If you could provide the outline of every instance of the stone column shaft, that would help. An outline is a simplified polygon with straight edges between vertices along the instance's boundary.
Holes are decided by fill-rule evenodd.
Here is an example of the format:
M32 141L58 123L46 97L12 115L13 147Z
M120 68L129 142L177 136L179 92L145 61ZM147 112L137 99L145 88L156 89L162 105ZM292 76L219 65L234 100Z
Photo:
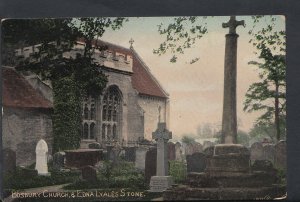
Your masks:
M237 41L238 35L234 33L226 34L225 58L224 71L224 85L223 106L222 129L222 143L229 144L237 144L237 124L236 101L236 88L237 66Z

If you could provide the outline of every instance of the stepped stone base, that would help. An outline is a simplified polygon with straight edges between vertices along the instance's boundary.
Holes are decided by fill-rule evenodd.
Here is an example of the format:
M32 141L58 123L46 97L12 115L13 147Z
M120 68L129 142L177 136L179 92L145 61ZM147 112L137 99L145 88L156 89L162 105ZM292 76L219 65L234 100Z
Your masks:
M275 171L268 167L268 170L259 170L259 167L265 167L263 162L260 163L255 170L251 171L250 157L250 153L248 149L242 145L236 144L224 145L226 144L219 144L204 151L206 155L207 165L205 172L199 173L189 173L187 177L186 185L174 185L163 192L163 199L168 201L171 200L265 200L283 197L287 191L285 186L276 184L278 181Z
M261 187L253 188L255 187L247 188L240 188L234 187L226 188L228 187L216 188L194 188L187 186L182 185L177 187L173 186L172 189L167 189L163 194L163 199L167 201L178 200L270 200L275 198L279 198L285 195L286 193L285 187L279 185L275 185L268 187Z
M192 187L205 187L209 188L218 187L247 187L251 188L252 187L271 186L277 182L277 177L271 173L257 171L257 172L243 174L227 175L220 176L216 175L210 175L207 173L189 173L187 177L187 183Z

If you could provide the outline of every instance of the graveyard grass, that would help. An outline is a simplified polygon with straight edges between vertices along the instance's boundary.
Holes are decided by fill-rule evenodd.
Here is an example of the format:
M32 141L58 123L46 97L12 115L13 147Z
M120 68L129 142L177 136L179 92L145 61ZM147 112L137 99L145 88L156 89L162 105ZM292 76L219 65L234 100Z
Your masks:
M116 163L108 161L104 161L103 166L98 169L97 175L97 179L93 182L89 182L80 178L71 184L63 188L67 189L79 190L96 189L119 188L129 188L143 190L147 189L148 185L144 181L144 174L138 170L134 168L134 164L131 162L127 162L122 160Z
M149 189L149 185L145 181L144 173L135 168L134 163L121 160L116 163L109 161L104 161L103 165L100 169L98 167L97 178L94 182L89 182L81 178L81 172L77 170L61 171L54 170L51 163L48 164L51 175L47 176L41 176L34 173L35 163L26 167L17 167L16 172L7 173L4 177L4 183L5 195L9 195L14 190L25 190L23 189L42 187L55 185L68 184L62 188L68 191L77 190L81 190L85 191L90 190L102 190L107 192L116 191L123 189L127 192L141 192L145 195L141 198L137 197L133 197L129 196L120 198L120 200L149 200L154 198L161 197L161 193L153 193L145 191ZM52 201L48 199L42 199L44 201ZM41 199L30 199L34 201ZM178 169L174 169L178 174ZM178 179L182 179L182 177L178 177Z
M57 171L53 169L52 168L52 163L48 164L51 175L47 176L43 176L35 174L34 173L35 163L25 168L21 167L17 167L15 172L6 173L3 177L3 181L4 189L6 192L10 192L12 190L21 190L31 188L41 187L45 186L58 185L63 184L70 183L78 179L79 179L81 172L75 170L66 172L67 171ZM27 173L32 173L30 174Z

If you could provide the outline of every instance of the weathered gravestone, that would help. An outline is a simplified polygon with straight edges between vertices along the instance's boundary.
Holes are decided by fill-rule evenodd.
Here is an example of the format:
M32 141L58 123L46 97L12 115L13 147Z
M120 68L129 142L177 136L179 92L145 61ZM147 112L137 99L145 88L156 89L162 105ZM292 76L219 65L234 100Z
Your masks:
M275 148L274 144L265 144L263 147L264 160L268 160L269 161L273 163L271 164L274 164L275 154Z
M97 142L92 142L94 143L90 143L88 146L89 149L101 149L101 144Z
M168 142L168 160L175 160L176 159L175 152L175 144L172 142Z
M111 145L107 145L106 148L107 151L106 156L107 160L113 160L113 152L112 154L113 146Z
M4 173L13 172L16 170L16 152L8 148L6 148L2 150L3 158L3 171Z
M203 147L200 143L196 142L192 143L190 143L186 145L185 150L185 155L192 155L192 154L197 152L201 152L203 151Z
M275 156L274 163L276 168L278 168L286 170L286 164L287 166L286 157L286 141L282 140L278 142L275 146Z
M96 168L95 168L92 166L87 166L83 168L82 169L82 179L87 181L90 182L95 182L97 179L97 173Z
M46 175L50 174L48 172L47 158L48 154L48 146L45 140L41 139L37 144L36 149L36 163L35 168L38 172L39 175Z
M204 141L203 144L203 152L206 148L214 146L216 144L210 141Z
M111 155L112 159L111 159L115 165L116 164L119 162L120 158L120 154L122 150L122 148L120 144L118 143L117 143L112 147L111 151Z
M196 143L193 144L193 153L200 152L204 151L203 150L203 147L201 143L196 142Z
M175 156L177 161L183 161L183 156L181 144L178 142L176 142L175 147Z
M135 162L136 148L137 147L126 147L125 150L125 160L131 162Z
M186 157L187 163L187 172L204 172L204 171L206 167L206 157L204 153L197 152L191 155L187 155Z
M54 154L53 157L53 168L57 170L59 170L63 168L65 164L65 152L58 152Z
M148 150L148 148L143 146L139 146L136 150L136 152L135 157L136 155L135 162L135 166L136 168L141 170L145 170L145 161L146 153Z
M256 142L252 144L250 150L250 158L252 162L252 163L256 160L263 160L264 158L263 146L262 143L258 142Z
M24 166L21 166L19 171L21 176L24 176L28 179L34 178L34 177L38 176L38 171L34 169L25 168Z
M65 160L66 164L65 166L69 168L80 168L89 165L93 166L98 162L103 159L103 151L98 149L78 149L76 150L66 150L64 151L66 155L65 157L66 161Z
M151 148L150 150L146 152L145 167L145 182L148 183L150 182L151 177L156 175L157 156L157 149L155 148Z
M156 140L157 142L157 159L156 176L152 176L150 182L150 191L155 192L162 192L168 188L173 184L173 180L171 176L168 176L168 161L167 157L168 152L168 148L167 144L168 140L172 138L172 133L166 129L166 123L158 123L158 126L156 131L152 133L152 138Z

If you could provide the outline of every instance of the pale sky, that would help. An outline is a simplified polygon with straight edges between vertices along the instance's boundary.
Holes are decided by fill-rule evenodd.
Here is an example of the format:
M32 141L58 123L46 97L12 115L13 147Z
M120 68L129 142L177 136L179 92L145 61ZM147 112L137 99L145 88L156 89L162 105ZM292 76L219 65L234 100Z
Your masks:
M227 22L230 18L228 17L216 17L207 19L208 27L208 33L204 37L197 41L195 47L186 51L184 55L181 55L176 63L169 63L170 54L160 56L153 54L153 50L158 48L163 39L159 34L157 30L157 25L161 23L167 24L173 18L167 17L154 17L132 18L118 31L107 31L102 38L103 40L129 48L129 41L132 37L134 41L133 47L150 69L153 75L157 78L164 88L170 95L170 129L173 133L173 140L181 139L182 134L192 133L196 135L197 126L204 123L220 124L222 120L223 96L223 86L225 43L225 36L228 32L228 28L222 28L222 22ZM239 128L245 131L249 130L260 113L247 113L243 111L244 96L250 84L259 80L257 71L255 67L247 64L258 56L253 53L255 50L249 42L250 37L248 32L252 25L251 17L241 16L237 16L237 20L245 20L246 27L239 26L236 31L239 35L238 42L237 69L237 116L241 123ZM285 20L283 16L277 16L277 29L281 30L285 30ZM200 57L199 61L193 64L189 64L189 61L195 57Z

